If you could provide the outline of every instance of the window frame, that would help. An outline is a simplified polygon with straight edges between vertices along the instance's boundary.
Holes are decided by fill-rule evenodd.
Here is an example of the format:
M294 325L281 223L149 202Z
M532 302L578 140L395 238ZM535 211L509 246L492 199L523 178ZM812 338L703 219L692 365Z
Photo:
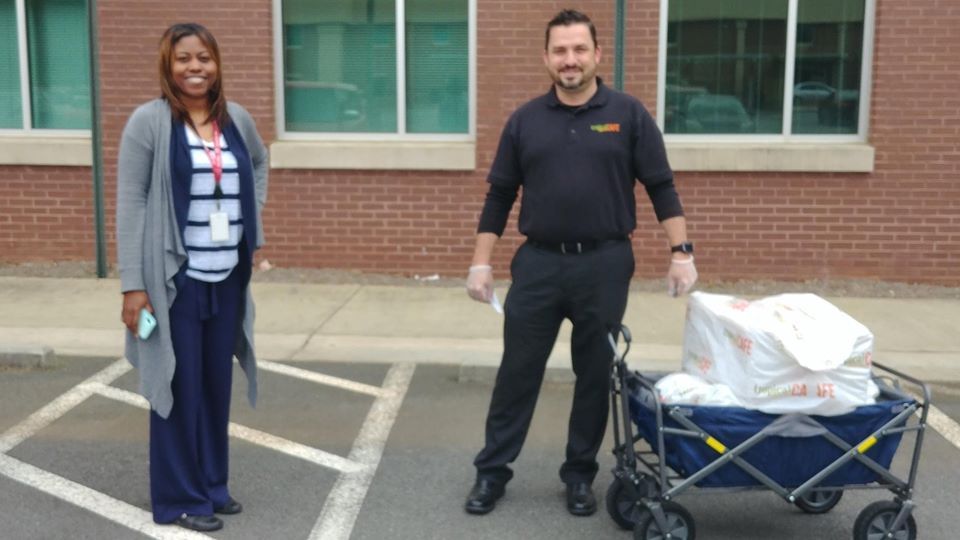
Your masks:
M16 24L18 51L18 59L21 105L22 128L0 128L0 137L21 137L26 136L44 139L50 138L67 139L75 138L86 139L91 137L92 129L37 128L33 126L29 60L29 46L27 38L26 0L14 0L16 13ZM87 10L91 8L90 2L87 1Z
M295 132L286 130L284 79L285 75L282 8L284 0L273 0L273 14L275 110L277 141L303 142L308 141L335 143L407 143L415 142L436 143L473 143L476 138L476 108L477 20L477 0L468 0L468 37L467 41L468 67L467 81L468 115L468 132L459 134L445 133L430 134L406 133L406 80L405 5L407 0L395 0L397 30L396 34L397 104L397 119L398 131L394 133L334 132Z
M799 0L788 0L788 9L784 82L783 126L780 134L691 134L669 133L664 132L667 52L667 38L669 11L669 2L678 0L660 0L657 88L657 124L663 133L666 143L734 143L808 145L829 144L863 144L868 141L869 119L871 96L875 28L876 0L864 0L864 24L860 82L860 99L858 115L858 130L856 134L792 134L794 76L796 67L796 39Z

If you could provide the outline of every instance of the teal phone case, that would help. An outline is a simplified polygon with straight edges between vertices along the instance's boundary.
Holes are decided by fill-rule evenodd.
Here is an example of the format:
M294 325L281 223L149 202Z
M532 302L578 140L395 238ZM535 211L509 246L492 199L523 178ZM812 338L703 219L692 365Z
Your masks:
M154 330L157 324L155 317L148 311L145 308L141 310L138 323L138 335L141 340L147 340Z

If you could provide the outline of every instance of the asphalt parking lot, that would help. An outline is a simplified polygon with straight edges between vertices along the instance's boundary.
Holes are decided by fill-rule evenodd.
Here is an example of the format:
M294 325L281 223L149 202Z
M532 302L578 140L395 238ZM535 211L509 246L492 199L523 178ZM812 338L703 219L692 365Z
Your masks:
M474 477L470 461L482 442L482 427L491 388L489 381L462 381L458 366L440 365L291 362L266 365L261 372L261 402L253 411L242 397L242 375L237 374L232 417L231 493L246 506L243 514L226 518L226 528L208 537L230 539L382 539L633 538L629 532L620 530L603 510L587 519L567 514L557 470L562 459L571 386L557 381L545 384L525 449L515 466L516 476L494 512L485 516L466 515L461 506ZM135 373L113 358L60 358L50 367L37 370L9 369L0 370L0 538L20 540L179 538L203 538L177 528L154 526L150 520L147 469L147 412L137 400ZM891 498L885 491L850 491L833 511L824 515L806 515L769 492L723 494L696 492L677 500L693 514L701 539L849 538L858 512L872 501ZM956 539L953 523L960 475L960 449L933 429L927 431L917 486L915 515L922 540ZM954 421L960 419L960 384L935 386L935 406ZM613 461L607 441L595 489L601 498L610 480ZM903 471L906 452L899 453L893 470Z

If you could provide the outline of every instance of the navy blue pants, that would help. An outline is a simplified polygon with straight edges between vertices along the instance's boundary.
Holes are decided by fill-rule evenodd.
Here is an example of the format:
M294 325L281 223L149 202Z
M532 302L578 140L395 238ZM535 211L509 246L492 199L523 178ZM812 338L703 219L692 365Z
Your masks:
M170 313L171 334L176 361L176 369L172 381L173 407L168 418L164 419L151 410L150 416L150 481L153 516L156 523L170 523L183 515L210 515L229 501L228 481L228 427L232 380L232 357L238 335L245 291L245 283L240 272L235 269L226 280L218 283L201 282L181 274L177 279L178 292Z
M571 345L572 368L576 376L572 409L569 418L566 458L560 469L561 480L566 483L581 482L592 483L598 469L596 457L604 436L608 417L610 366L613 354L607 338L610 328L619 328L626 306L629 284L635 269L631 243L627 240L581 254L564 254L546 251L525 243L518 250L511 264L512 284L505 302L504 350L491 401L486 423L485 446L475 458L478 478L505 484L514 475L508 465L518 457L530 426L548 358L563 320L568 318L573 326Z

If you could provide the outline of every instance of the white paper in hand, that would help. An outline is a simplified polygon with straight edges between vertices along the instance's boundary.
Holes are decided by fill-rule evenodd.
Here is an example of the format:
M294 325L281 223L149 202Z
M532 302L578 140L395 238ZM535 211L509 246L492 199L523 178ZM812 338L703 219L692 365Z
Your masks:
M503 314L504 312L503 307L495 291L492 294L490 303L493 309L499 314Z

